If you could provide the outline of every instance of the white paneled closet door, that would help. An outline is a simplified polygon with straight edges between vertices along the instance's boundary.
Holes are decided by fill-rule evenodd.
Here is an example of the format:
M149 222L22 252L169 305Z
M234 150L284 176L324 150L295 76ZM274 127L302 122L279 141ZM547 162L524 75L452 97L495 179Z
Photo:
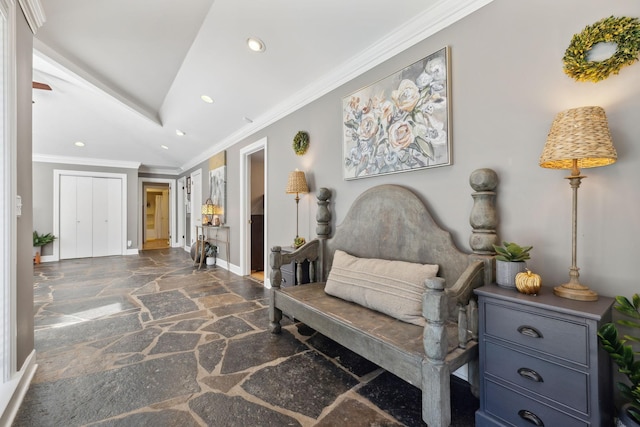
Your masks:
M60 259L64 259L118 255L122 255L122 228L123 224L122 211L122 179L60 175Z
M59 240L60 258L63 259L76 258L77 224L77 203L76 199L77 189L77 177L72 176L60 175L60 222Z
M107 251L107 255L123 255L123 239L122 235L123 225L122 202L123 183L121 179L114 179L112 178L108 180L108 186L107 190L108 198L107 214L108 224Z
M107 245L109 233L108 214L108 178L92 178L92 204L94 213L93 220L92 253L94 257L108 256L108 245Z

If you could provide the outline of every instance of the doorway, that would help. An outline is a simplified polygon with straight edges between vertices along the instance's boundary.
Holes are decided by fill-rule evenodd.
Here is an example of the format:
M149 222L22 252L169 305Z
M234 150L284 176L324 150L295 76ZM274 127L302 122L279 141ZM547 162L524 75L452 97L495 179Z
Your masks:
M267 176L266 143L268 139L264 138L240 150L241 164L241 201L240 219L241 223L240 231L241 275L249 275L267 285L266 274L268 253L267 248L267 190Z
M171 247L177 247L179 243L178 234L176 230L176 212L177 208L176 193L175 189L177 180L172 179L141 177L138 180L138 198L139 208L137 221L138 225L138 239L134 247L139 250L159 248L152 246ZM159 215L164 215L165 218L159 217L160 221L159 224L164 228L156 230L156 226L155 208L157 199L154 197L158 195L164 196L161 202L160 209L164 209L164 214L160 211ZM150 221L153 216L153 232L148 234L148 228L150 224L147 220L147 215ZM154 189L153 197L148 197L147 188ZM153 244L146 244L149 237L153 238ZM159 239L155 238L158 235Z
M143 223L143 250L162 249L170 248L170 223L169 200L169 185L161 183L143 183L144 208Z

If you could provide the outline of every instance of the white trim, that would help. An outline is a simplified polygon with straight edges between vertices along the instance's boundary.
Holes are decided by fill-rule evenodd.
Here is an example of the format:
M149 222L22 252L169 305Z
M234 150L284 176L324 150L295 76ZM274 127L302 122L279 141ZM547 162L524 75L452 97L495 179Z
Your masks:
M11 426L14 419L28 390L30 384L37 370L36 357L36 350L32 350L22 367L10 381L0 385L0 408L3 409L0 415L0 426Z
M267 167L268 163L267 158L267 136L239 150L240 152L240 236L239 240L240 246L240 258L239 275L244 276L250 274L250 255L251 243L249 242L250 230L250 204L247 202L250 197L250 184L248 177L250 170L250 155L259 151L264 150L264 202L265 206L264 213L264 258L265 274L267 271L267 261L268 257L267 244L267 219L268 209L266 209L267 203Z
M176 198L177 202L176 205L177 213L175 221L177 230L175 244L171 246L175 247L182 247L186 248L187 244L186 237L186 203L187 203L185 187L186 183L186 177L184 176L176 180L177 187L176 188Z
M138 250L141 250L143 246L143 221L142 219L145 211L143 183L161 183L169 185L169 195L170 213L169 224L170 222L171 247L177 246L179 242L177 239L176 224L176 179L149 178L139 177L138 180L138 200L140 204L138 212Z
M0 371L0 386L4 391L4 386L12 379L17 369L17 264L17 135L17 111L16 32L16 6L14 0L1 0L2 15L6 18L3 38L4 46L0 51L3 55L1 68L3 89L4 93L2 112L4 124L1 145L2 153L0 157L2 170L0 197L3 207L0 214L1 227L0 238L2 246L0 257L2 264L2 276L0 290L0 303L2 307L0 311L0 325L3 329L1 335L0 344L2 353Z
M338 67L331 73L304 88L280 104L276 105L264 114L254 119L253 123L246 126L213 145L206 151L195 157L182 166L182 170L187 170L199 164L221 151L229 148L235 144L294 112L396 55L488 4L494 0L439 0L430 8L417 15L402 26L402 30L396 31Z
M132 249L128 249L126 253L126 255L138 255L139 253L138 249L136 248Z
M68 164L105 167L132 169L137 169L141 166L141 162L125 161L118 161L103 159L83 158L52 155L47 155L33 154L32 160L34 162Z
M114 178L122 180L122 227L121 234L122 242L121 254L126 254L128 250L127 246L128 200L128 193L127 174L87 171L81 171L54 169L53 174L53 198L53 233L56 237L60 235L60 177L64 175L73 176L93 177L98 178ZM53 241L53 261L60 261L59 239Z
M39 0L18 0L22 10L24 14L28 24L33 34L35 35L40 27L46 22L46 18L43 7Z

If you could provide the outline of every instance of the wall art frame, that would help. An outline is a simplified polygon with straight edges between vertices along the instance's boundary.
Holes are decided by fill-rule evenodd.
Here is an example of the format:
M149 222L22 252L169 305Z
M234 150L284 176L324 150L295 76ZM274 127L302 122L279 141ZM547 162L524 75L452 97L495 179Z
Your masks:
M191 178L192 177L188 176L186 178L186 192L189 196L191 193Z
M343 178L347 180L452 165L451 144L450 84L449 75L449 48L446 46L389 76L344 97L342 101L343 123Z

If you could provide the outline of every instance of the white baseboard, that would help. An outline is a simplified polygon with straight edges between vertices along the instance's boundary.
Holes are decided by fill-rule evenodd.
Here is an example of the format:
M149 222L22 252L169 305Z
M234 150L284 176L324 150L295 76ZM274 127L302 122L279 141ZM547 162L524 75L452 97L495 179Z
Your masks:
M139 253L138 249L136 248L128 248L125 255L138 255Z
M46 256L41 256L41 260L40 258L41 263L54 262L59 260L54 256L52 255L48 255Z
M21 370L17 372L14 378L0 386L0 407L2 410L0 417L0 426L10 426L13 422L31 382L37 368L36 359L36 351L34 349L25 361Z

